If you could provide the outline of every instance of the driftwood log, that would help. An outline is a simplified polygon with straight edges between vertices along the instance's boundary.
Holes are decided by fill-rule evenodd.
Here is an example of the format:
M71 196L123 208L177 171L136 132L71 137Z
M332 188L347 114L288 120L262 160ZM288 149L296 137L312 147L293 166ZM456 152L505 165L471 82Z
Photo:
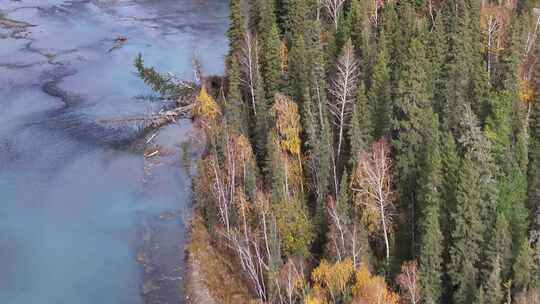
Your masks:
M192 110L194 106L194 103L191 104L180 106L170 110L162 111L156 113L152 113L148 115L134 116L120 117L116 118L102 119L96 121L101 124L119 124L123 125L128 124L134 124L140 126L144 128L158 128L169 123L173 122L177 120L181 117L186 117L190 115Z

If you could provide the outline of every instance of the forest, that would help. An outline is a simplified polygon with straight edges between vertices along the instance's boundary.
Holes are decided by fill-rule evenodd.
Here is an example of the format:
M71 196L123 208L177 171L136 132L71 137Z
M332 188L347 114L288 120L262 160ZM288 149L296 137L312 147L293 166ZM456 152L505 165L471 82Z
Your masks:
M447 303L464 304L540 303L540 62L540 41L537 37L540 15L536 1L526 0L230 0L229 50L225 60L226 76L205 79L197 93L193 116L206 143L194 185L195 213L194 226L204 230L212 250L219 253L245 296L230 303L291 303L419 304ZM222 290L232 288L232 280L220 282Z

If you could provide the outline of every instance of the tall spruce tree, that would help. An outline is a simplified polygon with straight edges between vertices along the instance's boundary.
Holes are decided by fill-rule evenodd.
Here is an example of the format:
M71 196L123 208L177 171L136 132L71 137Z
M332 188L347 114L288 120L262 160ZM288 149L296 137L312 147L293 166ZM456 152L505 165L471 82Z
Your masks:
M229 18L230 22L228 32L227 30L227 35L229 39L229 56L234 53L238 52L242 45L243 40L244 30L246 26L246 20L244 12L244 4L243 0L230 0L229 5Z
M225 106L225 116L227 120L228 125L233 126L237 130L244 134L247 134L247 122L245 114L245 106L243 102L240 87L240 73L239 69L238 62L235 55L230 56L230 62L228 72L228 94Z
M368 100L365 94L365 88L362 82L361 82L357 89L353 112L351 119L351 127L349 130L350 154L349 164L352 166L356 165L360 153L367 151L372 140L372 125L370 117Z
M293 99L299 101L300 103L304 101L304 99L309 98L309 78L310 72L307 59L307 54L305 42L301 34L293 38L293 44L289 53L288 59L289 61L288 65L289 85L289 92Z
M258 4L259 8L259 16L258 32L262 41L262 74L264 81L264 85L266 96L268 100L273 100L274 94L280 89L281 81L281 58L280 54L281 48L281 40L276 20L273 1L259 0Z
M518 14L513 14L510 19L506 35L506 45L500 57L500 63L496 71L494 82L496 88L508 90L512 92L516 92L518 87L519 76L519 68L521 52L521 26Z
M410 244L409 254L414 257L417 244L417 217L419 212L418 199L419 178L423 170L421 156L427 140L433 127L437 128L438 124L432 122L433 113L431 103L431 95L428 91L428 80L426 71L429 65L425 55L425 49L420 39L414 37L410 44L408 57L404 62L397 91L396 102L393 119L396 123L394 128L398 135L393 141L393 145L396 152L396 156L399 180L398 187L401 208L406 212L409 224L408 233L409 241L404 244Z
M530 246L528 238L522 242L520 248L519 253L514 263L513 268L513 285L517 291L528 289L530 285L531 281L531 273L533 261L532 260L533 252Z
M378 46L378 52L376 62L372 72L371 81L371 85L368 92L368 99L371 106L373 128L373 137L376 139L389 134L391 128L392 110L393 112L390 87L390 71L388 65L388 58L389 56L386 45L387 44L384 32L382 32L379 37Z
M255 82L255 86L256 112L254 119L255 119L254 137L255 143L255 150L257 157L258 162L262 164L266 158L267 154L266 147L267 149L267 142L269 126L269 118L268 111L269 107L267 99L265 93L263 79L258 72Z
M459 138L459 122L462 117L463 106L470 103L469 96L469 92L471 84L470 70L471 54L470 47L471 35L469 25L469 13L463 0L448 0L443 5L443 13L447 16L446 23L449 44L448 61L445 67L445 86L444 93L445 99L443 102L443 126L445 130L454 132L454 138Z
M491 267L491 272L483 289L485 290L485 302L483 303L490 304L501 304L504 297L502 282L501 273L501 269L500 260L501 259L497 258L493 261L493 265Z
M484 228L480 214L480 206L483 202L479 190L480 174L469 154L462 161L456 195L456 209L452 215L453 224L452 239L452 244L450 250L450 258L449 273L455 290L453 296L454 303L467 304L472 303L476 294L478 279L478 266L481 256L481 245L483 242Z
M490 234L489 241L486 245L486 258L484 259L483 276L484 282L489 283L494 271L496 270L500 281L509 279L512 266L512 238L510 230L510 225L504 214L500 213L497 217L495 225L491 230ZM496 266L499 269L495 269Z
M457 188L459 180L460 164L460 158L458 154L456 143L452 133L448 132L449 133L443 133L443 140L441 152L442 157L442 166L444 174L442 180L442 188L441 193L444 204L441 206L442 220L441 224L443 228L443 233L447 247L445 248L445 252L449 252L450 238L452 229L451 226L451 215L455 212L457 203L456 202Z
M426 54L429 58L430 64L430 69L428 70L430 81L429 83L431 87L430 90L433 94L433 106L436 113L442 116L442 110L444 107L444 89L446 80L444 77L444 69L446 62L446 58L448 51L447 33L446 35L444 20L445 16L440 13L436 17L432 30L429 32L428 43L426 46L427 50Z
M326 201L330 183L332 138L331 127L328 117L326 89L326 74L324 56L321 39L321 25L319 20L312 20L307 27L306 38L306 47L309 71L309 95L311 100L304 108L305 114L309 110L311 120L306 119L306 123L310 123L311 125L305 124L307 139L307 146L308 152L312 157L311 175L315 183L314 191L316 216L316 222L321 223L320 227L320 236L324 236L326 227L324 223L326 208Z
M409 58L411 41L416 33L416 29L421 25L417 25L425 20L417 16L412 6L408 2L404 2L397 6L396 7L397 15L392 14L384 17L397 18L388 20L388 22L392 22L393 26L385 31L389 42L389 59L391 91L392 99L397 98L399 85L404 68L407 69L406 63Z
M443 235L441 229L440 217L441 213L441 198L442 180L441 171L442 165L441 161L438 126L438 117L432 113L431 117L426 117L430 123L426 123L427 133L424 142L424 147L422 159L422 170L418 194L418 199L420 203L421 214L420 221L420 244L419 248L420 270L420 279L421 293L425 303L430 304L439 303L442 292L443 256Z
M487 70L486 63L484 59L481 29L480 24L480 0L466 0L464 10L469 15L467 29L463 29L470 34L468 44L470 54L468 56L470 71L469 69L471 82L469 86L469 98L471 106L482 124L485 120L489 107L490 77Z

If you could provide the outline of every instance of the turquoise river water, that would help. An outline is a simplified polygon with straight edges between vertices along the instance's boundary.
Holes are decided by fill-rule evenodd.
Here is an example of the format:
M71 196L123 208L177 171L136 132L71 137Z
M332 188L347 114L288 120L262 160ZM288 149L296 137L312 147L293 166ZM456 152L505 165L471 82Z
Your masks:
M224 35L227 25L227 0L0 0L0 304L97 304L180 303L183 245L185 234L185 219L190 207L190 177L182 164L181 145L191 141L191 123L183 121L161 129L152 142L169 149L169 155L149 162L134 144L141 141L134 127L109 125L98 122L111 118L142 114L160 109L160 102L150 102L144 97L153 94L135 74L133 61L138 52L142 53L146 64L188 79L192 77L192 56L197 53L207 73L222 73L226 42ZM146 258L159 260L157 265L143 269L140 262ZM111 49L120 35L128 39L120 48ZM152 251L140 253L143 246Z

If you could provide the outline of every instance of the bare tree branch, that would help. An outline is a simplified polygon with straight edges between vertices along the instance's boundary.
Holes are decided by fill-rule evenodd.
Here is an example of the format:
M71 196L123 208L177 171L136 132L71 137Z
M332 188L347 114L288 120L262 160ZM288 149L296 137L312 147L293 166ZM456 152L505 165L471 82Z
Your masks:
M322 5L327 11L329 18L331 19L334 24L336 31L338 28L338 24L343 5L345 1L346 0L322 0Z
M385 139L380 139L372 145L371 153L363 153L360 157L355 171L353 175L352 188L358 195L359 203L365 206L370 214L374 214L379 216L378 220L383 232L386 250L386 258L388 263L390 258L389 243L389 232L392 221L392 210L394 209L393 200L394 193L392 189L392 163L389 146Z
M354 53L354 49L350 40L345 45L341 54L338 59L336 66L336 74L330 85L329 91L332 97L329 102L329 110L334 118L334 123L338 130L338 144L336 154L336 164L340 161L343 139L345 135L345 130L352 112L355 94L357 88L358 72L358 61Z

